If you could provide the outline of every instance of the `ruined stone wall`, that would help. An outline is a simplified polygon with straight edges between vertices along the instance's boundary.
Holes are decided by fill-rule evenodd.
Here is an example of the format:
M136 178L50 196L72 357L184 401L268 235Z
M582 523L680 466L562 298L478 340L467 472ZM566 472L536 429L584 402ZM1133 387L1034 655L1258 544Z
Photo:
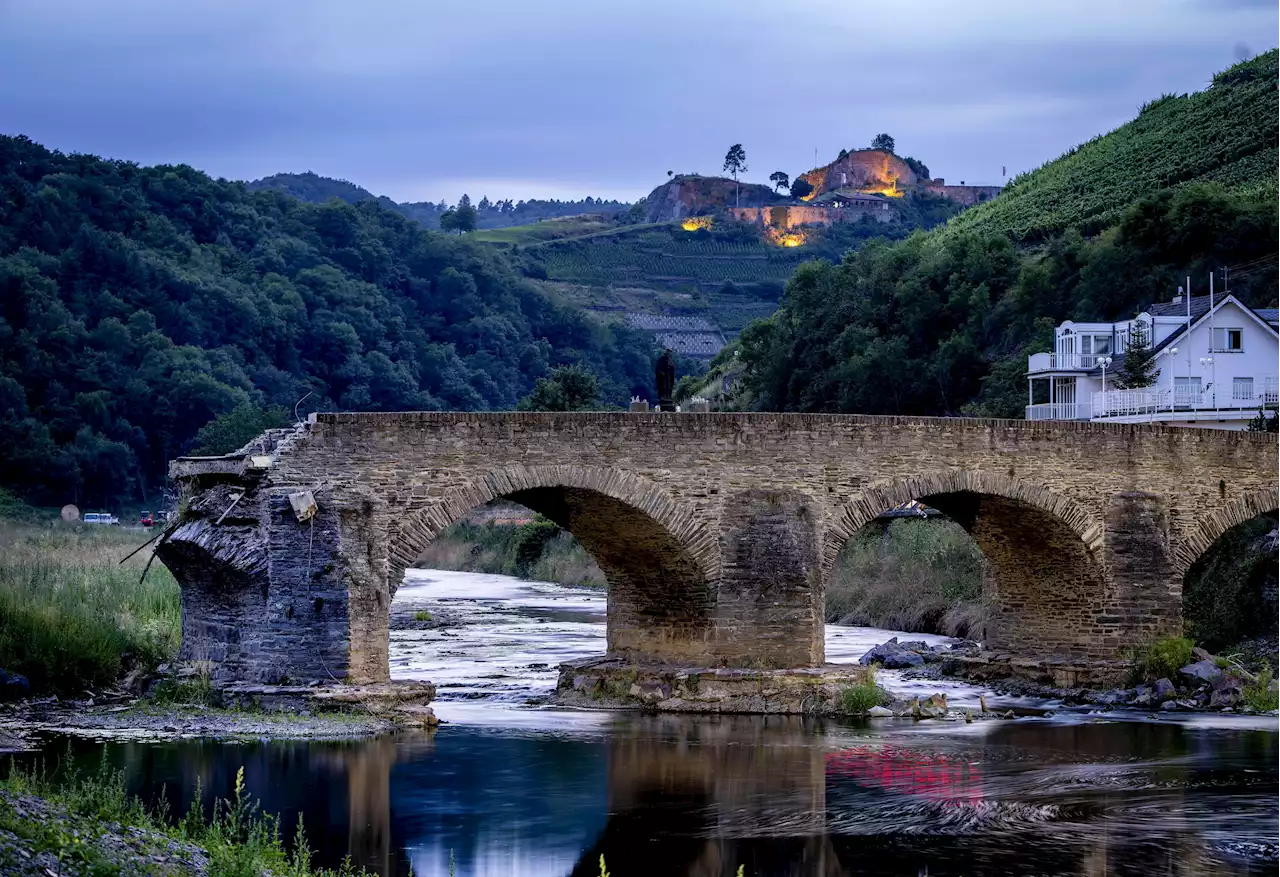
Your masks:
M837 208L811 205L791 205L776 207L753 207L729 208L727 212L735 219L762 225L775 225L777 216L785 216L784 230L804 225L829 225L834 223L857 222L866 217L882 222L892 222L898 214L886 200L878 203Z
M972 206L993 199L1001 193L1003 186L969 185L947 185L940 181L929 181L922 186L922 190L928 193L948 198L965 206Z
M744 666L781 666L821 662L823 581L843 541L879 514L907 499L920 499L950 514L972 532L996 570L991 644L1011 650L1097 656L1113 654L1128 638L1174 630L1180 619L1181 575L1225 528L1276 506L1276 442L1263 435L1136 425L820 415L628 413L325 414L281 450L251 492L271 558L269 575L256 566L247 574L261 591L274 638L287 640L291 623L316 655L348 650L347 672L355 678L385 677L387 608L404 571L431 538L487 501L503 497L527 504L567 526L594 553L611 582L609 650L639 658ZM287 514L287 494L302 489L314 491L320 508L314 533ZM195 561L179 580L204 582ZM308 656L293 654L294 675L306 672ZM327 595L319 615L313 606L316 592ZM203 539L218 529L205 517Z
M858 150L825 166L809 171L801 176L815 189L810 197L817 197L825 192L846 187L866 190L895 189L900 192L913 189L918 183L918 176L903 160L892 154L877 150Z

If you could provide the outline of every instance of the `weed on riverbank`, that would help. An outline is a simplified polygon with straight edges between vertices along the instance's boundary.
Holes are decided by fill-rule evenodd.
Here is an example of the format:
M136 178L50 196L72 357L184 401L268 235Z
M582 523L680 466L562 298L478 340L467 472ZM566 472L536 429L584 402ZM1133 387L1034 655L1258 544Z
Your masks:
M958 524L936 519L902 519L889 522L887 527L867 526L846 543L838 556L836 568L826 590L826 617L827 622L980 638L984 616L983 583L987 565L976 544Z
M301 819L295 831L291 850L282 842L279 821L274 815L261 813L257 802L248 795L240 769L231 798L216 800L206 816L198 785L188 812L173 820L164 797L150 810L140 799L127 793L122 772L112 769L104 760L95 775L82 776L72 767L60 767L52 773L10 762L8 776L0 785L0 830L10 832L30 847L28 854L51 856L57 861L59 875L121 873L121 863L134 866L130 873L206 873L211 877L248 877L266 873L281 877L353 877L367 873L347 860L336 870L314 867Z
M893 701L893 694L879 685L876 680L877 665L868 666L865 679L856 685L845 688L840 692L840 707L843 712L850 715L865 715L875 706L886 706Z
M176 655L180 634L179 588L163 564L153 563L144 581L138 581L151 552L148 547L121 565L120 560L149 536L107 527L92 529L83 525L50 524L32 525L0 522L0 653L4 669L26 675L34 691L82 692L85 688L109 685L134 666L150 669Z

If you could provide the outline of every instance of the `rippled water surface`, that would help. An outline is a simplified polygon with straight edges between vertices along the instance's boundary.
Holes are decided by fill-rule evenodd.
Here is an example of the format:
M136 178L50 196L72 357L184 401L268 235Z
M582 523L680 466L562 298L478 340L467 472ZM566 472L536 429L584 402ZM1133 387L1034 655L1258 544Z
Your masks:
M1126 875L1275 874L1277 869L1277 745L1276 720L1217 717L1176 722L1078 712L969 725L891 720L840 722L785 718L653 716L526 707L528 699L553 688L559 661L604 653L604 595L487 575L414 571L396 600L462 622L441 629L393 631L392 677L431 679L441 686L437 712L449 723L437 731L356 743L118 744L107 749L139 791L186 801L198 780L207 792L224 795L242 764L250 787L291 826L302 812L314 843L331 864L349 850L357 861L384 875L448 875L492 875L597 875L602 854L613 877L636 875L751 875ZM827 633L828 660L852 661L892 632L830 626ZM952 703L976 703L980 688L909 681L887 672L882 680L895 691L948 691Z

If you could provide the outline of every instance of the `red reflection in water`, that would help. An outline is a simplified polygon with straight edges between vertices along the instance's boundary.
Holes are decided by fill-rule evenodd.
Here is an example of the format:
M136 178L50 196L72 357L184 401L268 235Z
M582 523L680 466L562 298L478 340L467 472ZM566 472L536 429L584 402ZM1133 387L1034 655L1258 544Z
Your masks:
M980 766L955 757L888 746L858 746L826 754L825 772L828 777L846 777L867 785L876 785L888 790L921 796L940 801L972 802L982 799Z

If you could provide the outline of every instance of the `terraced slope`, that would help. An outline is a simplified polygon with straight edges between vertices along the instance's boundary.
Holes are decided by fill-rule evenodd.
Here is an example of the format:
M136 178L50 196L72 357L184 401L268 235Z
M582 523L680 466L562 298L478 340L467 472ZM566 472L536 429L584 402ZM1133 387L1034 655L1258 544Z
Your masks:
M1220 73L1207 90L1187 95L1167 95L1146 105L1132 122L1079 146L1034 171L1016 178L998 198L963 213L937 233L944 237L960 231L987 231L1006 234L1018 242L1035 242L1074 226L1091 233L1114 224L1130 203L1162 189L1212 181L1234 188L1277 187L1278 148L1277 76L1280 54L1274 49Z

